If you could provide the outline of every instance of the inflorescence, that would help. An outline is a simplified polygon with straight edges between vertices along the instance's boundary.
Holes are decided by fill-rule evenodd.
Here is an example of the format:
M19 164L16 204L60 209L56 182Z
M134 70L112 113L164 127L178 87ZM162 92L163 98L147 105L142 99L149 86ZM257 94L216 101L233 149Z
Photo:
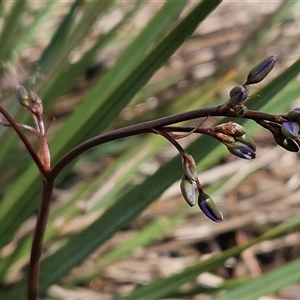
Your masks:
M16 123L1 105L0 112L5 118L0 119L0 124L6 126L12 126L21 138L41 172L43 179L53 181L62 169L75 158L91 148L110 141L127 136L151 132L163 136L176 147L180 154L182 162L183 176L181 180L180 187L183 197L190 206L198 204L203 213L214 222L221 222L223 217L211 197L204 192L198 177L197 165L192 155L186 152L176 140L194 133L205 134L217 139L225 145L230 153L240 158L247 159L254 159L256 155L256 146L254 141L241 125L231 121L226 123L210 127L201 127L202 123L195 128L174 126L168 126L181 121L185 121L197 117L204 117L217 116L231 116L252 119L260 125L271 132L277 144L290 152L298 152L300 142L299 138L300 108L296 108L284 115L276 116L248 110L245 103L249 96L249 86L261 82L272 70L276 61L276 56L272 55L258 64L250 71L244 84L235 86L230 90L228 101L224 104L216 107L199 109L194 111L167 117L118 129L95 137L77 146L67 154L51 170L50 156L43 117L43 107L41 98L34 92L28 92L23 86L19 86L16 91L18 102L32 114L35 127ZM40 147L37 154L20 128L30 130L40 139ZM182 134L175 133L173 132L182 132Z

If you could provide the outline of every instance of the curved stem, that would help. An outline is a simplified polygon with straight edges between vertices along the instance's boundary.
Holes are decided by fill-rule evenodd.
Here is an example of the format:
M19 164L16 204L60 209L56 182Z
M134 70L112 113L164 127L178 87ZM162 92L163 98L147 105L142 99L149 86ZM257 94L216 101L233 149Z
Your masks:
M64 168L73 160L83 153L101 144L115 140L135 135L153 132L153 128L159 128L181 122L198 118L210 116L226 116L237 117L235 112L229 109L224 109L223 104L222 106L203 108L191 111L169 116L162 118L117 129L97 136L86 141L74 148L63 157L52 169L47 176L50 180L55 179ZM285 121L285 117L281 115L272 115L256 111L248 110L245 114L243 118L255 120L266 120L277 123L281 123Z
M29 269L28 280L28 289L27 300L36 300L38 295L38 284L40 263L40 259L42 251L44 233L45 233L49 212L50 208L50 204L54 183L54 181L48 181L43 180L43 186L42 195L41 199L42 201L40 205L36 223L34 235L31 250Z

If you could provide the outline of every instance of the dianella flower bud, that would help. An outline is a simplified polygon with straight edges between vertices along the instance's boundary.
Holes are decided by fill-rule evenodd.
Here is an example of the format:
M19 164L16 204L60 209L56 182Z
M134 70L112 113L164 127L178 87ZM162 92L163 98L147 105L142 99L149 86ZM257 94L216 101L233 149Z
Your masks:
M41 98L34 92L32 91L30 91L29 94L30 105L33 112L37 114L42 115L43 111L43 107Z
M293 140L289 138L286 138L283 134L279 133L273 133L274 140L275 140L277 144L288 151L293 152L298 152L299 150L299 145Z
M19 86L16 90L16 95L19 102L22 106L27 107L29 106L30 102L28 93L24 86Z
M180 186L181 191L183 196L186 201L191 207L195 205L196 204L198 191L192 182L185 176L184 176L181 181Z
M292 139L296 139L298 137L299 133L299 124L295 122L284 122L281 126L281 132L288 138Z
M254 151L256 151L256 144L252 137L248 134L246 133L241 136L239 136L235 137L235 141L237 141L243 143L245 145L246 145Z
M288 112L287 117L289 121L300 123L300 108L296 108L292 110L293 111Z
M191 155L187 153L184 153L182 156L182 164L184 172L187 178L193 181L196 181L198 177L198 173L197 166L195 161Z
M248 95L248 90L244 87L242 85L238 85L231 89L230 94L229 102L233 105L238 105L245 101L247 99Z
M234 134L233 132L232 135L232 136L236 137L241 136L243 136L246 132L244 128L239 124L231 121L227 124L233 127Z
M276 60L276 56L274 55L272 55L261 62L254 67L249 73L246 81L244 85L247 85L259 83L261 81L268 75L273 68L275 64Z
M215 222L219 223L219 222L223 221L223 216L221 212L219 211L211 197L202 191L201 191L198 197L198 204L203 213L210 219Z
M256 157L255 150L254 150L250 147L249 146L242 143L243 142L236 141L236 142L228 144L226 144L227 148L232 154L244 159L253 159Z

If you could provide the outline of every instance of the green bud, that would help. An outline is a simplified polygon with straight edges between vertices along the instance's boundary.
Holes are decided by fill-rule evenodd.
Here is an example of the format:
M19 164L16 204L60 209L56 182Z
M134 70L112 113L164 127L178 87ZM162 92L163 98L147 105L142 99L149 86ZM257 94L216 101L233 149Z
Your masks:
M230 93L230 97L229 102L234 105L238 105L245 101L247 99L248 95L248 90L244 87L240 85L238 85L231 89Z
M240 124L233 122L229 122L233 127L234 125L235 133L234 135L235 137L244 135L246 132L244 128Z
M274 66L276 61L276 56L274 55L272 55L261 62L254 67L249 73L246 81L244 85L247 85L259 83L261 81L270 73Z
M195 161L191 155L187 153L184 153L182 156L182 164L184 172L187 178L188 178L193 181L196 181L198 177L198 173L197 166Z
M181 181L180 186L181 191L183 196L185 200L191 207L195 205L197 200L197 190L192 182L185 176L184 176Z
M22 106L27 107L29 106L30 102L28 93L24 86L19 86L16 90L16 95L19 102Z
M34 92L32 91L29 92L29 97L31 110L35 113L42 115L43 111L43 106L41 98Z
M198 197L198 204L203 213L210 219L215 222L219 223L219 222L223 221L223 216L221 212L219 211L211 197L202 191L201 191Z
M281 132L288 138L292 139L296 139L298 137L299 133L299 124L295 122L284 122L281 126Z

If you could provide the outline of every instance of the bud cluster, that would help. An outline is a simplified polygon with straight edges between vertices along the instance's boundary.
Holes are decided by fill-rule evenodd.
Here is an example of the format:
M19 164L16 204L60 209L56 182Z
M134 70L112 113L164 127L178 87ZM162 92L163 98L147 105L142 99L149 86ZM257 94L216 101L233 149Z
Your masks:
M196 163L193 157L185 152L181 154L182 159L182 163L184 174L181 181L180 186L181 191L183 196L186 201L190 206L194 206L198 202L199 207L206 216L213 221L218 223L223 220L223 216L221 212L217 208L214 202L203 190L199 181L198 176L198 172Z
M250 135L246 133L245 129L240 125L234 122L230 122L228 123L219 125L214 128L217 133L218 138L222 141L227 148L232 154L244 159L251 159L255 158L256 154L256 146L255 142Z

